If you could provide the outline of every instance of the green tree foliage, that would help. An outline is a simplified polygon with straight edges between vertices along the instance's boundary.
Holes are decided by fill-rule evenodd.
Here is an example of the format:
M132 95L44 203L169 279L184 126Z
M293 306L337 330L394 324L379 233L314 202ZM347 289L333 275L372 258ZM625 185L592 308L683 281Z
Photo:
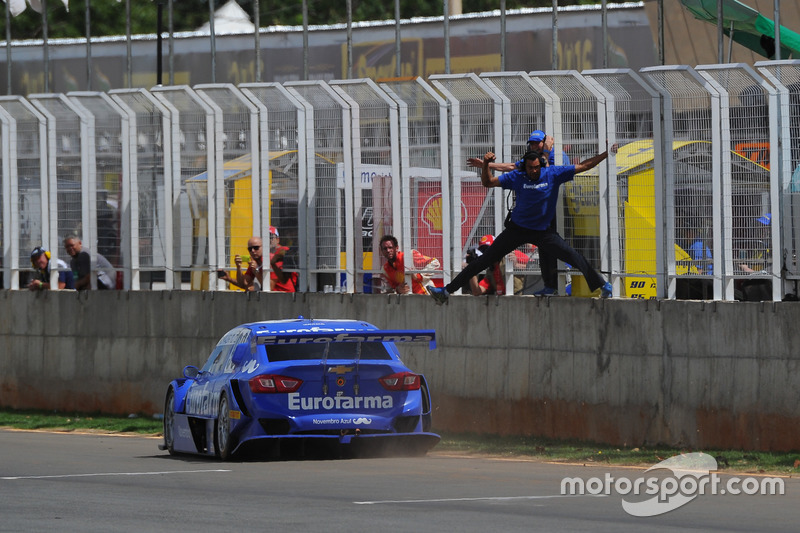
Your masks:
M47 0L48 34L49 38L80 38L86 35L86 0L70 0L68 12L60 0ZM126 34L125 0L90 0L91 37ZM276 25L302 25L302 0L259 0L260 26L264 27ZM173 21L175 31L192 31L209 20L209 0L173 0ZM343 23L347 21L347 4L345 0L307 0L309 25ZM131 10L131 34L149 34L157 32L157 0L130 0ZM393 0L352 0L352 21L381 20L394 20L395 4ZM11 21L11 36L12 40L42 39L42 15L29 8ZM424 16L439 16L443 14L443 0L400 0L401 18ZM462 0L463 13L487 11L499 9L500 0ZM552 0L506 0L506 9L525 7L552 7ZM559 0L559 6L579 4L596 4L598 0ZM237 0L240 6L252 17L254 0ZM162 24L167 31L167 0L160 0L164 2ZM0 23L3 27L2 40L5 36L5 17L0 17ZM225 0L214 0L215 9L221 7Z
M68 12L60 0L47 0L48 38L78 38L86 36L86 0L70 0ZM107 0L90 0L90 24L92 37L112 35L126 35L126 16L125 1ZM149 0L131 0L131 34L156 33L157 9L155 3ZM11 18L11 40L42 39L42 15L29 7L21 15ZM3 37L5 37L5 18L2 16ZM203 21L208 19L207 10Z

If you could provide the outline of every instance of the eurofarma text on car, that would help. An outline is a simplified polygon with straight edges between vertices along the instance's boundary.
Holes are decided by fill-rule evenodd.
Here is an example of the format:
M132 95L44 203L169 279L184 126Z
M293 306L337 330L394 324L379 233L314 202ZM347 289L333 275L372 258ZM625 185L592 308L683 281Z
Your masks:
M353 454L423 454L437 444L441 437L431 432L431 400L425 376L411 372L401 360L396 342L427 342L432 350L435 346L435 332L431 330L383 330L363 321L300 319L257 322L238 326L223 335L201 370L191 365L184 368L184 377L170 382L166 394L164 416L164 443L159 447L173 453L195 453L228 459L246 445L273 454L302 454L305 446L312 444L328 445Z

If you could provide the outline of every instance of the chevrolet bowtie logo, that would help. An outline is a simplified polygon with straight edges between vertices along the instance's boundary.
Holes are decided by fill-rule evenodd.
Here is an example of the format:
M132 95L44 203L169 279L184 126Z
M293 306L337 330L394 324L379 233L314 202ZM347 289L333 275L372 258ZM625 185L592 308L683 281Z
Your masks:
M352 371L354 368L353 366L349 366L340 365L333 367L329 367L328 370L329 373L334 373L338 375L345 374Z

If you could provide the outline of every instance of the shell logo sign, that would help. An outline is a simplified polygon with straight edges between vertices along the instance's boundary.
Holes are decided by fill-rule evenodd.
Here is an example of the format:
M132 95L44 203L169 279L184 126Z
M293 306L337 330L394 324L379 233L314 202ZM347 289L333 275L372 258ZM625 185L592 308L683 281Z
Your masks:
M429 197L423 206L421 219L423 223L428 229L429 235L441 235L443 226L442 221L442 197L440 192ZM463 202L461 204L461 219L460 221L463 226L467 221L467 209Z
M412 187L417 190L417 196L414 208L416 221L415 222L416 229L415 244L416 250L429 257L440 257L443 245L444 207L440 183L423 180L415 180Z
M442 215L442 198L441 193L439 193L429 197L423 206L422 213L422 221L428 229L428 233L432 235L441 235L443 226Z

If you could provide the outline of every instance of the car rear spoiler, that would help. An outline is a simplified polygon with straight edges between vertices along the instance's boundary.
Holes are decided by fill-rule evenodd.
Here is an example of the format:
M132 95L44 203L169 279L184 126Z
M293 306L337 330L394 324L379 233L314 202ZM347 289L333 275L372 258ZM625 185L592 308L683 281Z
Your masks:
M258 332L256 338L257 344L263 345L319 344L347 342L428 342L431 350L436 348L435 330L374 330L372 331L344 331L316 332Z

